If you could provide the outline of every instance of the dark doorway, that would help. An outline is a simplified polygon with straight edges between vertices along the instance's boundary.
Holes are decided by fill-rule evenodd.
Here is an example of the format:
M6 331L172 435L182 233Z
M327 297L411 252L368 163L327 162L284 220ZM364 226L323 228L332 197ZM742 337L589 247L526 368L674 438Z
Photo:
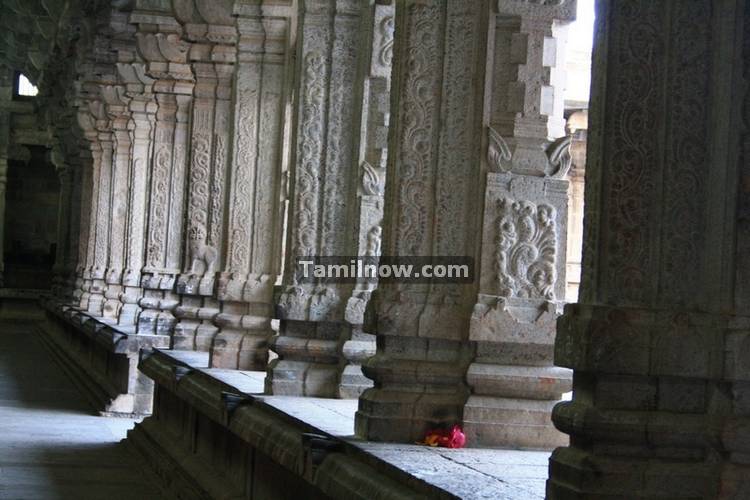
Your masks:
M54 167L47 159L47 149L39 146L29 146L31 154L28 162L9 160L7 178L4 245L4 287L9 288L22 288L45 289L50 288L55 254L58 202L60 186Z

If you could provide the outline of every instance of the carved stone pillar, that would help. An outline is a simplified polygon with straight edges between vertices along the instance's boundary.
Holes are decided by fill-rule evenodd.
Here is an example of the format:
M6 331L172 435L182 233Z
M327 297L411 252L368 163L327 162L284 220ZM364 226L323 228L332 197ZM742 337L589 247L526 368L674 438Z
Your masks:
M570 446L556 449L551 458L547 498L746 498L750 492L750 361L750 225L750 155L748 82L750 78L750 3L703 0L631 1L602 0L598 3L586 176L583 271L579 303L568 305L558 325L554 362L575 370L572 401L557 404L552 415L556 426L571 437Z
M57 242L53 274L54 272L52 291L58 298L63 298L66 293L66 276L70 271L68 254L70 249L69 240L72 231L73 221L71 210L73 191L73 182L74 178L72 169L65 161L59 149L53 148L51 154L51 163L55 166L59 181L60 187L58 202L57 235Z
M78 123L83 132L82 147L87 151L82 154L88 167L84 176L84 185L91 186L86 192L87 202L84 206L89 210L81 215L87 220L86 230L82 235L82 250L85 257L81 261L79 274L81 278L81 291L79 307L84 310L88 310L92 291L92 271L95 265L95 256L101 165L101 151L96 141L98 135L95 128L95 121L86 102L82 100L79 104L78 113Z
M285 204L283 197L288 159L284 148L289 142L288 122L290 118L293 44L295 39L294 10L288 2L264 2L263 6L244 1L235 3L239 44L235 74L233 153L230 170L228 227L223 269L217 288L217 297L221 304L221 312L212 320L219 329L210 351L210 362L212 367L264 370L267 363L267 343L271 333L273 287L281 270L282 241Z
M89 107L95 123L96 137L92 145L97 150L92 152L94 156L95 170L98 174L95 178L97 195L94 229L94 254L93 265L90 270L91 283L87 311L97 316L102 316L106 289L106 273L110 251L110 229L112 222L112 182L114 145L111 124L105 108L105 103L99 98L89 100Z
M10 102L12 98L13 84L13 72L4 66L0 68L0 287L4 286L4 236L5 214L5 197L7 181L8 155L8 150L10 138Z
M568 181L563 179L570 166L570 138L564 135L563 107L565 22L574 20L576 1L530 3L513 0L499 0L488 26L492 42L488 56L489 125L487 129L487 176L485 193L478 298L472 314L469 338L476 344L476 356L466 375L472 393L464 408L464 427L469 445L516 447L549 448L566 443L566 437L553 427L550 415L553 406L571 386L571 371L552 366L556 321L565 297L566 243Z
M390 53L393 31L393 6L348 0L306 0L301 3L300 75L298 81L299 102L295 117L296 134L286 267L282 293L277 304L280 332L270 346L280 356L269 365L266 390L274 394L338 397L345 363L353 363L347 370L344 393L356 397L367 384L357 364L374 352L374 339L362 332L363 313L371 288L365 285L326 283L297 283L295 274L297 257L310 256L347 256L366 255L369 244L378 257L385 176L387 121L390 79Z
M392 63L395 7L393 2L381 2L367 8L362 17L362 24L367 27L360 35L360 48L367 57L361 57L365 67L360 69L364 76L357 79L355 87L357 97L361 96L361 118L353 132L358 149L359 180L353 209L355 213L353 234L357 237L353 247L355 255L376 258L380 256L386 167L388 150L388 128L390 117L391 68ZM355 284L346 303L339 363L343 366L338 378L338 398L358 398L366 388L372 387L372 381L362 373L362 363L376 353L375 336L363 329L365 307L376 284L364 281Z
M118 320L121 306L120 296L123 290L122 279L126 262L128 203L131 190L131 161L132 143L129 130L130 113L128 106L130 100L125 94L125 87L120 85L102 86L101 91L112 131L113 147L111 189L109 240L109 256L105 279L107 286L102 314L104 318Z
M78 240L78 256L75 273L74 290L72 294L73 304L84 309L88 302L88 269L92 216L93 210L92 199L95 192L93 170L93 162L88 154L81 146L80 185L80 228ZM79 123L85 122L78 113Z
M187 194L187 227L182 274L178 278L176 289L181 296L181 303L174 313L179 320L174 332L172 344L175 349L193 349L208 351L218 329L211 321L219 312L219 305L215 297L216 276L222 267L225 234L227 169L231 134L231 102L234 64L236 57L237 29L232 15L234 0L173 0L174 9L185 30L184 38L191 43L188 57L195 76L194 96L191 115L191 156L189 166Z
M80 251L81 239L84 223L81 217L81 209L84 199L84 192L87 188L83 186L84 180L84 165L77 151L69 160L71 167L70 189L71 193L68 211L70 218L68 225L67 249L65 253L65 262L64 266L65 280L62 298L66 304L73 304L77 302L74 296L75 291L79 290L78 283L78 267L81 257Z
M189 45L181 39L181 26L170 14L136 11L131 16L131 22L138 24L137 41L139 53L147 63L146 72L154 80L153 89L158 107L156 116L149 199L149 219L146 240L146 259L141 282L144 293L138 304L143 309L138 318L137 333L158 334L170 334L176 321L172 312L179 302L173 286L182 268L186 179L189 151L189 122L193 88L193 77L187 58Z
M123 290L120 296L121 305L117 323L124 327L136 324L140 309L138 302L144 293L141 287L141 274L144 264L148 216L149 189L151 174L152 151L157 105L152 89L154 81L145 74L145 65L139 60L118 63L118 72L121 79L125 84L130 101L129 108L132 121L129 129L130 139L132 144L129 205L126 233L126 266L122 280Z
M482 181L481 143L484 70L489 2L456 2L449 0L397 0L388 167L383 235L383 256L478 256ZM363 372L376 383L361 395L355 423L358 436L374 440L414 441L422 438L426 429L441 424L459 423L469 391L463 377L473 354L468 339L470 317L477 289L474 284L441 284L381 283L367 306L374 314L374 327L378 337L376 355L365 362Z

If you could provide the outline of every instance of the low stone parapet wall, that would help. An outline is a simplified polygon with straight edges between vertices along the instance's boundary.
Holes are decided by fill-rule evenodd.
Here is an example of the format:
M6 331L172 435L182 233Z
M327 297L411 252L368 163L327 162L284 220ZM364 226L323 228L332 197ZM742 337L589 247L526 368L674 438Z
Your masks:
M135 334L108 323L104 320L54 300L47 300L42 302L46 317L39 324L42 340L85 395L96 411L103 415L118 416L145 416L152 412L153 382L138 370L138 355L141 348L168 347L170 340L168 336Z
M212 498L255 499L259 498L288 499L307 498L365 499L474 498L543 499L548 453L512 450L450 449L404 444L367 442L353 436L356 400L263 395L264 372L243 371L208 368L208 353L154 349L141 355L140 369L155 381L154 413L131 430L127 440L149 463L177 497L185 499Z

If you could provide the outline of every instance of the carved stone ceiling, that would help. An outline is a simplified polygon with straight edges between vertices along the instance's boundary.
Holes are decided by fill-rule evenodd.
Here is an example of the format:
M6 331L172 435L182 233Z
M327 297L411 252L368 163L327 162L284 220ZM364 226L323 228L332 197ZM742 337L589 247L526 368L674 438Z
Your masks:
M87 18L109 2L105 0L0 0L0 66L23 72L36 84L51 62L58 64L63 63L69 51L69 47L85 34L85 26Z

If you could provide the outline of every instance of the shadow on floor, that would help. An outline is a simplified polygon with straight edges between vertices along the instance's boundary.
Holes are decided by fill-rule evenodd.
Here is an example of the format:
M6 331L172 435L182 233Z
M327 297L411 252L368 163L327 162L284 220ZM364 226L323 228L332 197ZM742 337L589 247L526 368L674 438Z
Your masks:
M120 441L136 421L128 419L99 417L94 414L89 406L41 343L33 326L27 323L1 321L0 326L0 499L9 500L52 499L77 500L88 499L157 500L165 497L153 482L155 477L143 469L126 444Z

